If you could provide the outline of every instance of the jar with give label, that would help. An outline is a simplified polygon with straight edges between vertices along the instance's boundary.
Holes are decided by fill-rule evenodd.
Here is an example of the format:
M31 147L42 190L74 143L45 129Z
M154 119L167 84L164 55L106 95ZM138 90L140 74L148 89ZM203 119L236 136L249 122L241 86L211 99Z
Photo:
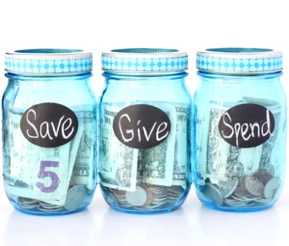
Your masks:
M101 152L100 185L104 197L107 203L113 208L120 211L132 213L155 213L168 212L179 208L184 201L190 188L190 143L191 99L185 83L187 64L187 53L172 49L129 48L113 50L102 54L102 64L106 85L100 104L101 128Z
M4 94L2 103L3 117L3 141L4 187L9 200L16 209L29 214L50 215L66 214L82 210L87 207L91 200L96 186L96 139L97 129L96 116L97 108L95 96L90 86L90 82L92 66L92 54L81 50L67 49L29 49L6 53L5 67L7 72L8 84Z
M197 53L197 66L200 83L194 97L195 126L196 132L194 137L196 142L196 162L194 166L194 182L198 197L203 204L214 209L233 211L252 211L265 209L271 207L277 200L281 192L284 182L286 130L286 98L280 80L282 73L282 56L281 52L269 49L255 48L214 48Z

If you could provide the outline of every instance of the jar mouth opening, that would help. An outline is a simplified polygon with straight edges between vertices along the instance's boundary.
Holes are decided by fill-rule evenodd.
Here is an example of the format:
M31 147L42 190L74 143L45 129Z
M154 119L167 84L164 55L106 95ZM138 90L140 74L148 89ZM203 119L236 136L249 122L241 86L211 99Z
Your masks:
M251 53L255 53L272 52L273 50L274 49L262 48L251 48L233 47L226 47L222 48L210 48L205 50L211 52L212 52L229 53L227 54L234 53Z
M22 49L13 51L16 53L23 54L34 54L32 55L39 54L54 54L52 55L60 54L64 54L79 53L84 51L80 49L69 49L51 48L38 48L36 49Z
M112 52L121 53L134 54L132 53L141 54L157 54L170 53L179 52L179 50L175 49L157 48L126 48L122 49L114 49L110 51Z
M156 72L160 73L165 72L170 72L186 70L188 67L188 57L187 52L181 51L177 49L159 48L125 48L121 49L114 49L107 52L102 52L102 69L105 71L115 71L131 73L140 72Z

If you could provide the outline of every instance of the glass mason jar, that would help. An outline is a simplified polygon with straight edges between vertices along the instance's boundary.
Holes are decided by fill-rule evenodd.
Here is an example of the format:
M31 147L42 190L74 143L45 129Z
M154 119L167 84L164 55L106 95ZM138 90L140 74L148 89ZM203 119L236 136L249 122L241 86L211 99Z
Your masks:
M3 141L4 187L9 200L16 209L29 214L50 215L65 214L82 210L91 202L96 185L96 133L97 129L96 116L97 109L96 100L89 83L91 77L92 63L92 54L81 50L61 49L29 49L6 53L5 67L7 72L8 84L4 94L2 103L3 119Z
M130 48L114 50L102 54L102 63L106 85L100 102L101 132L101 149L100 186L106 202L114 209L125 212L146 214L168 212L179 208L183 203L189 191L191 185L190 178L190 144L191 98L185 84L186 71L188 62L186 53L171 49Z
M280 81L282 73L282 53L270 49L248 48L216 48L197 53L197 68L199 69L200 83L193 100L195 117L196 162L193 169L195 186L198 197L203 204L214 209L233 211L254 211L268 208L274 204L280 195L284 182L286 131L286 99Z

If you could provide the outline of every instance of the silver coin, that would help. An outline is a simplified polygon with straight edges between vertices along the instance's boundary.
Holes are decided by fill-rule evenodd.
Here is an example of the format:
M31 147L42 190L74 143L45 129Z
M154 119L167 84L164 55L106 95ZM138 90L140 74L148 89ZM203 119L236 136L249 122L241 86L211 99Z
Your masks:
M270 199L258 199L256 202L264 204L270 203L272 200L272 198L268 198Z
M18 197L18 201L23 204L30 205L37 205L39 201L38 200L22 197Z
M75 210L79 208L84 205L85 205L89 193L88 190L85 185L78 185L74 186L68 191L65 203L64 208L71 211L71 210Z
M273 175L267 171L265 170L259 170L252 175L262 182L264 186L266 185L269 180L273 178Z
M246 202L238 201L231 201L225 200L224 203L229 206L234 207L244 207L248 204Z
M38 200L30 199L31 198L18 197L18 201L21 207L28 210L31 210L37 207L38 203L39 203Z
M278 179L276 178L272 178L272 179L268 181L264 189L264 196L266 199L273 198L276 192L280 185L280 183Z
M219 190L221 194L224 198L227 198L232 195L236 188L238 184L238 178L236 177L232 177L234 178L229 178L225 181L220 181L218 184Z
M63 210L63 207L48 208L42 207L43 206L38 206L38 210L44 212L58 212Z
M264 187L263 183L256 178L257 177L251 176L246 176L245 179L245 186L247 190L251 195L256 196L260 196L262 195L264 191Z
M238 183L238 184L234 192L234 196L235 195L242 198L242 197L246 197L250 196L250 195L246 188L245 183L245 177L240 177Z
M143 187L139 186L136 186L136 190L132 192L128 191L127 193L126 191L126 199L128 203L134 206L141 206L145 205L146 202L148 198L148 195L146 191Z
M206 184L203 188L203 193L206 198L213 201L216 205L220 205L219 206L223 204L223 197L218 188L212 184L210 183L206 183Z

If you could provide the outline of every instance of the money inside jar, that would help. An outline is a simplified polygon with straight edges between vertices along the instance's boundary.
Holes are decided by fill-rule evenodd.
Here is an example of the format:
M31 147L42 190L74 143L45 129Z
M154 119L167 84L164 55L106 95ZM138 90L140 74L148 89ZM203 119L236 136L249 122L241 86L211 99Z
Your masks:
M189 185L187 178L189 172L187 162L188 151L190 147L189 143L188 134L190 130L188 127L190 108L188 104L156 103L151 103L141 104L161 108L170 119L170 132L167 138L159 144L150 148L136 148L130 147L122 143L115 134L113 128L113 123L118 112L122 110L121 106L114 105L107 103L103 105L104 113L104 118L102 124L102 164L100 173L101 177L101 186L108 202L111 206L128 211L149 211L160 210L172 207L181 200L186 194Z
M281 179L283 174L276 164L278 156L278 151L274 147L278 133L278 124L275 124L275 128L269 139L259 145L245 148L232 145L226 142L221 135L219 127L220 121L227 110L232 107L230 103L220 104L212 101L208 125L208 138L205 140L207 145L207 153L202 153L202 163L206 161L206 165L199 165L196 177L196 181L201 199L209 204L213 204L220 209L233 208L252 208L273 203L282 185ZM274 117L274 121L278 122L280 115L280 105L275 101L257 98L244 97L242 102L237 104L249 106L260 105L270 111ZM264 125L263 132L269 131L266 120L269 121L268 113ZM253 126L257 128L257 123Z
M11 160L5 163L4 168L4 181L6 191L11 197L13 203L21 209L35 213L40 213L44 212L47 214L57 212L75 211L82 207L87 205L88 201L92 195L94 190L95 184L93 177L95 174L92 161L95 149L93 141L93 137L95 134L95 112L89 108L79 111L76 107L75 112L79 124L77 132L73 140L62 146L51 148L43 148L27 141L24 137L19 125L24 112L20 110L15 110L10 112L6 119L7 121L11 120L13 127L11 130L13 134L4 136L11 142L10 149L4 149L5 158Z

